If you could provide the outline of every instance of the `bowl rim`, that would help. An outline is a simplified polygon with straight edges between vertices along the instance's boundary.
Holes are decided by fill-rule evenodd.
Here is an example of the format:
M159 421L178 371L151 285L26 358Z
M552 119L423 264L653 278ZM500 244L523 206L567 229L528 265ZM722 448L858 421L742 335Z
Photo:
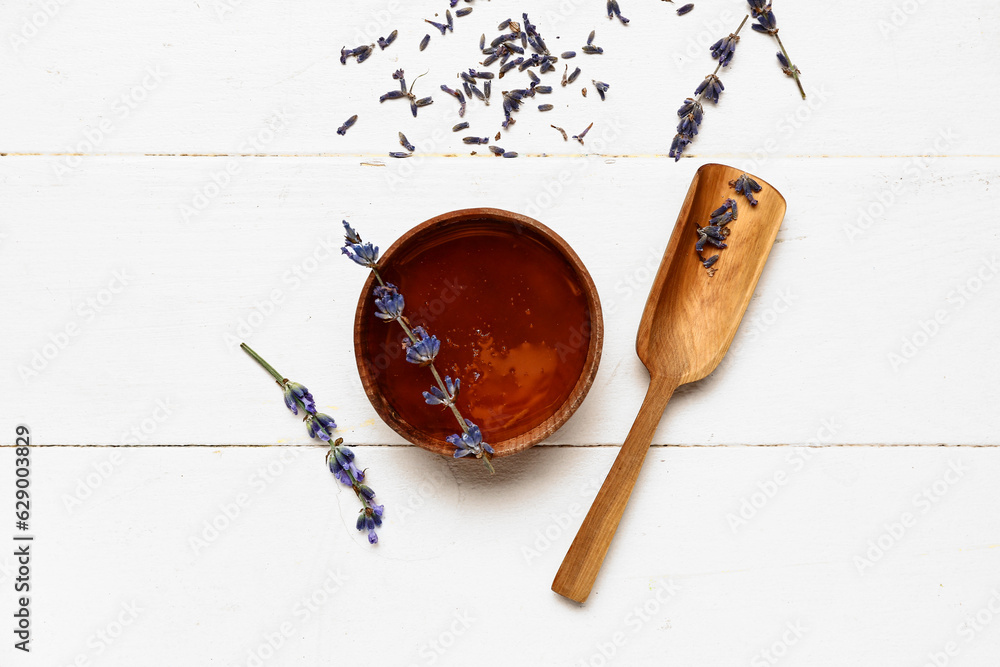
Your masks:
M541 442L563 426L580 406L591 388L598 369L602 354L604 333L603 313L597 288L588 270L577 254L561 236L537 220L524 215L498 208L467 208L441 214L416 225L400 236L380 255L379 264L392 259L393 255L416 238L430 231L488 218L530 229L551 244L572 267L585 294L591 318L588 351L579 378L565 401L548 418L525 433L499 442L489 442L495 451L494 458L499 458L523 451ZM358 300L354 324L354 347L356 364L365 393L376 412L384 423L409 442L429 451L451 457L455 449L447 442L426 436L395 412L378 390L374 377L365 361L363 351L367 348L361 336L374 321L374 312L371 299L376 280L373 272L369 272Z

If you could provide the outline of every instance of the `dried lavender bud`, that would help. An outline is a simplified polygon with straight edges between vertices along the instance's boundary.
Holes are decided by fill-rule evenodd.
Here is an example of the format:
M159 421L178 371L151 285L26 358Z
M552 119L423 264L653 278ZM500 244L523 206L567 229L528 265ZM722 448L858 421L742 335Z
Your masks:
M541 94L550 94L552 91L552 87L547 85L534 86L535 92Z
M489 138L485 137L479 138L481 137L466 136L468 137L463 137L463 143L468 144L482 144L484 145L489 143Z
M751 206L755 206L759 203L753 196L753 192L760 192L763 187L745 173L734 181L730 181L729 185L732 186L737 194L743 194L747 199Z
M441 35L445 35L447 30L448 30L448 26L444 24L425 19L425 22L430 24L441 32Z
M362 50L357 54L356 59L357 63L361 63L368 59L374 51L373 46L366 46L358 48Z
M553 105L551 104L543 104L538 106L538 110L542 112L549 111L553 109Z
M595 55L603 54L603 48L594 46L590 44L583 46L581 50L585 53Z
M491 72L485 71L477 71L473 69L469 69L469 73L472 77L480 79L493 79L495 75Z
M473 9L474 8L467 7L456 10L456 17L463 17L468 15L472 13Z
M710 215L711 218L715 218L724 214L733 208L735 204L735 200L731 198L727 198L722 206L712 212Z
M398 134L399 141L402 146L411 152L415 151L415 147L408 141L405 135L400 131Z
M564 59L570 59L576 57L576 52L574 51L565 51L560 54L560 57Z
M421 98L415 101L414 104L417 107L422 107L427 106L433 103L433 98L429 96L427 97Z
M411 156L412 154L411 153L399 152L389 152L389 156L395 158L407 158Z
M430 35L426 34L422 39L419 45L419 50L423 52L429 43L430 39Z
M607 4L608 18L611 19L616 16L617 16L623 25L627 25L630 21L622 15L617 0L608 0Z
M551 125L549 126L558 131L559 131L565 141L568 141L568 136L566 132L563 128L557 126Z
M676 11L677 15L684 15L692 11L694 7L694 3L690 3L681 7Z
M591 45L596 35L596 30L592 30L589 35L587 41L587 45Z
M495 55L490 55L480 63L484 66L489 66L499 58Z
M351 128L356 122L359 116L355 114L346 120L342 126L337 129L337 134L342 136L346 134L347 130Z
M523 62L523 58L519 58L509 62L501 67L499 71L499 78L502 79L505 74L512 69L516 67Z
M511 23L511 19L509 18L503 21L497 26L497 30L505 30Z
M724 87L721 81L714 73L707 76L695 90L695 95L700 95L704 94L705 98L715 103L719 102L720 94L724 91Z
M394 42L398 35L398 31L394 30L385 38L380 37L378 40L378 46L383 50L389 46Z
M720 256L716 253L707 259L703 260L702 264L706 269L710 269L718 260Z
M474 81L473 77L468 73L463 71L459 73L459 77L465 82L469 83L473 83Z
M480 38L479 47L480 51L483 51L485 48L485 34L483 33Z
M500 156L504 154L504 149L498 146L490 145L489 149L495 156Z
M518 157L518 153L513 151L509 151L502 154L503 159L504 158L514 158Z
M730 34L729 36L719 40L709 48L713 58L718 60L720 67L727 67L731 61L740 38L734 34Z
M342 65L346 65L346 58L353 54L349 51L346 47L342 47L340 55L340 61Z
M540 83L541 79L531 70L529 68L528 73L528 75L532 82L536 84Z
M465 93L466 96L471 99L473 95L470 86L468 82L463 82L463 89Z
M507 33L500 35L491 41L491 46L496 47L500 45L501 43L512 40L516 38L516 33Z
M576 139L582 146L584 143L584 138L589 131L593 126L593 121L578 135L574 135L573 138Z
M453 132L457 132L467 128L471 125L467 122L462 122L453 126L452 130Z
M483 92L474 85L470 85L471 94L481 101L485 101L485 96Z
M600 97L603 102L605 99L605 94L608 90L610 88L609 84L600 81L592 80L592 82Z
M776 22L776 19L772 11L769 9L760 13L756 18L756 22L751 26L753 30L764 34L777 35L778 29Z
M581 72L580 68L578 66L569 76L566 81L571 84L577 79Z
M408 96L406 92L397 90L392 90L379 97L380 103L385 101L389 99L395 99L404 98Z
M488 106L491 94L491 80L487 79L484 84L484 92L486 103Z

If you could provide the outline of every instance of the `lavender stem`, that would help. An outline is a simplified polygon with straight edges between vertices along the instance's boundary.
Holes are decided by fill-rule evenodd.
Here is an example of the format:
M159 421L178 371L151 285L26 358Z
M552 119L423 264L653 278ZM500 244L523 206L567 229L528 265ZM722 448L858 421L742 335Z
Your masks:
M779 35L775 31L774 35L781 50L789 64L790 65L789 70L798 87L803 100L806 100L806 95L799 77L798 71L790 57L781 40Z
M245 343L241 343L241 349L242 349L274 377L279 385L284 386L285 378Z

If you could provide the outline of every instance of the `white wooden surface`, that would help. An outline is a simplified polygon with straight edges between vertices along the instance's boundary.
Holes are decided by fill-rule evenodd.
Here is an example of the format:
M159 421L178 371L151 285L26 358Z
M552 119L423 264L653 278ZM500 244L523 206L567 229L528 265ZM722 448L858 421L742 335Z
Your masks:
M759 34L745 32L718 108L711 108L688 160L666 159L676 106L712 67L704 46L735 28L745 8L734 0L702 0L683 18L669 4L621 2L631 26L606 21L602 3L478 3L446 38L420 21L445 7L394 3L156 2L2 3L0 131L0 257L2 445L11 444L15 424L28 423L35 433L35 620L32 656L0 643L0 663L62 665L306 665L363 660L376 664L989 665L1000 659L997 500L998 272L996 90L982 71L992 60L1000 6L978 0L951 10L920 2L781 3L775 12L811 97L804 103L774 65L774 44ZM337 254L342 217L384 246L423 218L466 206L497 206L534 216L566 238L590 268L605 306L607 334L602 368L583 408L547 444L497 464L497 476L411 448L380 422L359 388L349 334L363 272ZM594 594L583 609L549 592L549 583L640 403L646 377L632 346L645 295L691 174L707 160L738 164L765 177L785 194L789 212L735 344L716 374L674 396ZM612 83L607 102L556 86L549 115L526 110L499 144L523 154L518 160L475 159L450 129L458 106L437 89L474 61L477 36L527 8L554 51L580 47L593 27L605 56L577 56L584 75ZM266 377L233 347L245 339L287 375L307 384L356 448L388 513L380 544L372 549L352 527L357 501L336 483ZM436 101L414 120L402 104L377 104L398 66ZM339 65L339 49L370 23L375 36L399 28L399 42L362 64ZM494 134L501 110L471 104L471 134ZM11 557L0 557L0 616L13 613ZM411 160L390 161L400 129L419 147ZM594 120L586 147L562 141L549 122L575 133ZM361 118L345 138L334 131L353 112ZM425 53L415 47L428 28L435 33ZM0 465L11 471L14 452L3 447Z

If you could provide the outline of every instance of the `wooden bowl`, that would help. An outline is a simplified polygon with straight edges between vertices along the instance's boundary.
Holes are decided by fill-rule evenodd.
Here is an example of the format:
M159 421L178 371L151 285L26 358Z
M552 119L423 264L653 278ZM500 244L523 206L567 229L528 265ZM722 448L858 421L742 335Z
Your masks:
M589 272L569 245L549 228L526 216L498 209L480 208L452 211L423 222L404 234L382 254L378 266L386 281L396 284L406 300L404 314L413 326L423 326L442 341L435 365L442 376L460 377L463 385L456 405L465 417L478 424L498 458L517 453L542 441L562 426L582 403L597 372L603 345L603 318L598 294ZM356 310L354 340L357 367L368 399L384 422L410 442L435 453L451 456L455 450L444 438L461 430L453 413L442 406L425 404L421 394L435 382L429 369L405 362L404 333L397 322L386 323L375 316L373 290L377 283L372 273L364 285Z

